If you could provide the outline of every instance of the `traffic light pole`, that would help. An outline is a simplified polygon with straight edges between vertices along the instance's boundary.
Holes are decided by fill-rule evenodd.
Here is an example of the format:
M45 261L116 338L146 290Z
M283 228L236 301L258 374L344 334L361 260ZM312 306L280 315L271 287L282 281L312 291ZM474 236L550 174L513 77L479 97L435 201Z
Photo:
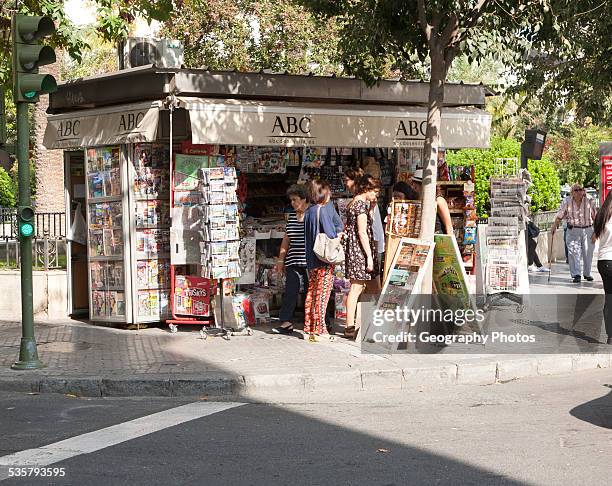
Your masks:
M16 370L29 370L42 368L44 364L38 359L37 347L34 335L33 301L32 262L32 236L24 236L19 230L19 236L21 263L20 275L21 279L22 334L19 357L19 361L13 364L12 368ZM29 148L29 130L28 103L18 102L16 106L17 112L17 142L19 206L18 215L19 219L18 226L21 227L22 209L31 207Z
M57 90L57 82L51 75L39 73L39 67L56 62L56 56L52 47L41 44L41 39L51 36L57 31L52 18L47 16L35 16L20 14L13 14L11 22L12 49L13 95L17 111L17 144L19 200L18 205L18 233L21 257L21 273L22 334L19 359L11 368L18 370L30 370L42 368L44 364L39 360L34 335L33 308L32 256L32 239L34 235L34 211L31 206L29 148L29 125L28 108L30 104L38 102L40 95L48 94Z

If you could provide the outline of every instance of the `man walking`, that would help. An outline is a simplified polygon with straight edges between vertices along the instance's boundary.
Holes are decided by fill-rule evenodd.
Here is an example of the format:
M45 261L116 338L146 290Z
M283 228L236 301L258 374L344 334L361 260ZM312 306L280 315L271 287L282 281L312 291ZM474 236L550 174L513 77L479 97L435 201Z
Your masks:
M593 223L596 213L595 203L585 192L581 184L576 183L572 186L571 193L562 203L552 227L553 239L557 228L564 218L567 223L567 238L568 256L570 271L574 283L581 283L581 267L582 265L582 274L587 281L593 281L591 274L591 269L594 245L591 239L593 232Z

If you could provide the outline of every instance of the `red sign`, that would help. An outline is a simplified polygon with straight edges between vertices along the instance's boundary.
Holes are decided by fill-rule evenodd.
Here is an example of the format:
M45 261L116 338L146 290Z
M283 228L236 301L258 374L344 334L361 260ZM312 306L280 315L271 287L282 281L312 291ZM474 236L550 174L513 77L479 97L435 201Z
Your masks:
M186 141L181 143L181 153L191 155L214 155L216 152L214 145L202 144L193 144L190 142Z
M601 166L601 200L602 206L607 195L612 189L612 156L608 155L600 156Z
M174 302L174 312L178 315L201 316L210 316L210 295L211 291L209 279L195 276L175 275Z

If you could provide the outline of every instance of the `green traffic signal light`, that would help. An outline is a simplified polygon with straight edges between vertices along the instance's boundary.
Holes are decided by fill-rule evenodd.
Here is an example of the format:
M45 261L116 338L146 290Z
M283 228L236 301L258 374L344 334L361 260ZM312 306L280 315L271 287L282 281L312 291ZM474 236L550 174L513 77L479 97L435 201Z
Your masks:
M40 66L51 64L57 60L54 50L49 46L37 44L39 40L54 34L56 30L52 18L45 16L31 16L20 14L15 14L12 21L13 59L13 79L14 97L16 102L37 102L39 95L53 92L57 90L57 84L52 75L38 74L38 70Z
M34 229L32 223L26 222L27 223L22 223L20 226L20 234L25 237L30 237L33 235Z
M38 97L39 94L44 94L54 92L57 90L57 84L55 79L53 76L44 74L34 74L26 77L22 76L18 81L18 88L22 96L28 100L32 100Z
M26 237L31 237L34 232L34 215L35 213L32 207L28 206L23 206L18 208L19 228L19 235Z

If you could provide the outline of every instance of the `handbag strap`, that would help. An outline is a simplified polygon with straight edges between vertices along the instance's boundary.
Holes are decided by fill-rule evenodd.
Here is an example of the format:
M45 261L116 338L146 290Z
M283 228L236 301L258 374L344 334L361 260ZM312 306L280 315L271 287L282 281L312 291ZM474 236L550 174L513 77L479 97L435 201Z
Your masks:
M317 205L317 234L321 232L320 229L320 214L321 206L319 205Z

